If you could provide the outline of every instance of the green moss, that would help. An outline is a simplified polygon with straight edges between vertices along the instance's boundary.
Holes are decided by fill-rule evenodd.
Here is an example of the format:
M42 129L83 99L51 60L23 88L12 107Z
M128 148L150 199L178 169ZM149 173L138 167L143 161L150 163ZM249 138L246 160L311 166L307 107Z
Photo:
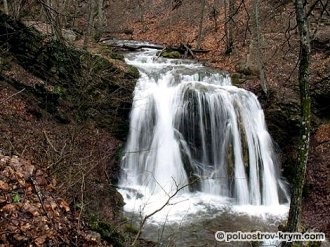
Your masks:
M125 224L124 226L124 230L125 232L131 234L129 233L136 235L138 233L138 229L134 226L131 224Z
M165 51L161 53L161 56L167 58L171 58L176 59L181 58L181 54L177 51Z
M103 45L100 50L101 54L104 56L109 57L113 59L124 61L124 56L121 54L114 51L113 50L110 46L106 45Z
M122 54L116 53L114 53L114 52L110 54L110 58L119 60L124 61L124 56Z
M138 69L136 67L129 65L128 64L128 69L126 73L125 74L125 78L137 78L135 79L139 78L140 75Z
M232 84L236 86L241 84L240 75L239 73L233 73L232 75L231 73L231 78Z
M103 239L110 243L114 246L124 246L125 238L110 224L99 219L94 215L93 214L90 218L89 223L92 230L96 232L100 233L102 239Z
M55 85L53 91L53 93L57 94L61 96L65 94L66 93L66 89L59 85Z
M6 50L7 49L0 49L0 72L7 70L9 70L11 67L11 62L12 58L11 58Z

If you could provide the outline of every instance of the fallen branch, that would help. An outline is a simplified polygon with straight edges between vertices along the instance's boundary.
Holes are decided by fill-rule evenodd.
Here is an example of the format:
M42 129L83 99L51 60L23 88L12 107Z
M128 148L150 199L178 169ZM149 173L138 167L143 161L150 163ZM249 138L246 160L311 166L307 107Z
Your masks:
M47 218L52 222L52 220L49 216L47 210L45 208L44 203L42 199L42 195L40 190L36 182L31 175L30 178L29 178L32 184L38 198L42 207L43 211L44 211Z
M11 95L5 99L0 101L0 103L3 103L7 101L11 98L15 96L16 95L20 94L21 93L26 89L24 87L23 89Z
M186 46L188 45L183 44L184 48L186 49L185 54L185 59L190 53L193 59L194 57L195 59L195 56L193 52L190 47Z
M168 51L177 51L184 55L188 50L188 53L192 55L194 58L194 53L207 53L211 50L195 49L193 49L189 48L189 46L185 44L181 44L180 46L172 46L166 47L159 45L135 45L137 46L131 45L126 45L110 44L111 47L122 49L130 51L137 51L145 48L150 49L162 50L163 51L164 49Z
M157 57L157 59L166 51L166 47L164 47L159 53Z
M60 153L55 147L50 140L46 132L47 131L43 131L44 136L47 142L50 146L55 152L56 153L60 154L58 153Z

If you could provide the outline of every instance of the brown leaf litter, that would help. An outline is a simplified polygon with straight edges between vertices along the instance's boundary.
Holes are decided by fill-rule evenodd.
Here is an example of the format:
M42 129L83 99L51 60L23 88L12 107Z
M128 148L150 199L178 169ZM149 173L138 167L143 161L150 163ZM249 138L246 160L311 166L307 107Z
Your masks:
M71 246L104 246L98 233L90 231L83 220L71 210L69 204L63 199L57 196L56 191L56 181L50 178L46 172L37 168L29 162L16 156L7 156L0 154L0 246L57 246L60 244Z

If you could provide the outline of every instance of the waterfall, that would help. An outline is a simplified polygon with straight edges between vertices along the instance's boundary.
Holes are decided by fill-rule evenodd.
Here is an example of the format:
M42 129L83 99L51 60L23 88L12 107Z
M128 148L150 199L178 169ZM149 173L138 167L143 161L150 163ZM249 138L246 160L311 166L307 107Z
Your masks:
M131 201L135 204L139 201L145 205L140 205L140 209L146 206L150 200L158 198L167 198L180 187L179 197L187 198L199 195L207 195L213 198L227 198L233 205L278 206L288 197L281 179L273 144L265 123L264 114L256 96L250 92L232 85L228 74L207 68L198 63L185 60L166 59L158 57L155 50L149 49L142 52L126 54L126 62L138 68L141 76L137 83L134 93L134 99L130 119L130 130L121 164L122 172L119 186L126 202Z

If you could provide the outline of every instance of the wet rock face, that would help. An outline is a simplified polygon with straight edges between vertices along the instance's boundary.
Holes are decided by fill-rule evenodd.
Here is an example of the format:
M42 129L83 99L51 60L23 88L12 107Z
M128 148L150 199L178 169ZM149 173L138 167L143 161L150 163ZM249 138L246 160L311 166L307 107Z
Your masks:
M330 44L330 25L323 25L325 26L320 26L318 27L318 31L315 33L314 38L311 43L312 47L313 48L319 50L327 51L329 54Z
M266 120L267 125L272 137L279 146L283 147L289 144L292 144L299 134L299 122L300 118L299 95L294 91L290 89L286 88L282 89L278 88L277 91L273 91L267 101L262 102Z
M311 93L313 105L313 112L320 118L329 120L330 118L330 103L329 105L330 99L330 75L315 83L311 88Z
M282 170L282 174L290 184L291 183L295 173L295 166L297 159L296 147L299 138L300 124L300 104L299 95L295 90L288 88L279 88L271 88L268 99L261 92L261 88L253 92L260 97L258 97L264 111L267 127L275 143L276 150L281 163Z

